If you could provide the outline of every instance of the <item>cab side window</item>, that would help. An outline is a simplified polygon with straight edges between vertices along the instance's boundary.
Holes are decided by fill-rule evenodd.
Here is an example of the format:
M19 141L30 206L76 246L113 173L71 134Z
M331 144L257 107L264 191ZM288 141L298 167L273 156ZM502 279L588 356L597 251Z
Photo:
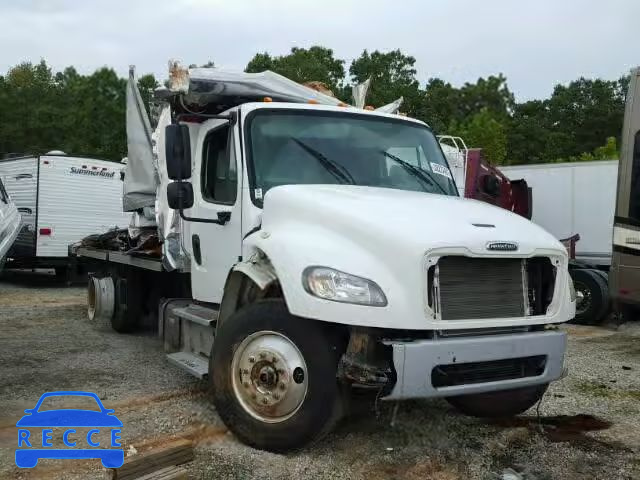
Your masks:
M209 132L205 139L203 147L202 178L202 191L204 199L215 203L234 204L237 196L237 169L235 157L231 152L229 143L230 129L228 125L224 125Z

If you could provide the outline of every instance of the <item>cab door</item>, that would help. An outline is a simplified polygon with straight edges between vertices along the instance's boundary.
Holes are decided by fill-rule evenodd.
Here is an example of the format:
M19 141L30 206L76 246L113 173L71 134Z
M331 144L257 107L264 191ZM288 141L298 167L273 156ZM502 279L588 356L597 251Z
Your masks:
M194 299L207 302L220 303L228 273L241 255L242 234L241 221L241 201L242 181L239 142L238 133L228 120L213 119L204 123L199 130L193 165L192 182L194 193L194 205L188 212L189 217L216 221L220 224L194 221L185 222L183 243L191 255L191 269L192 291Z

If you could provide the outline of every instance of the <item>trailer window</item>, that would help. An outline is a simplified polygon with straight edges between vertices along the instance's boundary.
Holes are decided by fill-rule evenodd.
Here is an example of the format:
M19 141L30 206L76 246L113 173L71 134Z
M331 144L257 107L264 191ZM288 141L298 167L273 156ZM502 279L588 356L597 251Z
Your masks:
M205 139L203 147L202 182L202 190L203 196L206 200L217 203L234 204L237 196L237 170L235 156L231 154L229 147L229 134L230 130L228 125L227 125L211 131Z

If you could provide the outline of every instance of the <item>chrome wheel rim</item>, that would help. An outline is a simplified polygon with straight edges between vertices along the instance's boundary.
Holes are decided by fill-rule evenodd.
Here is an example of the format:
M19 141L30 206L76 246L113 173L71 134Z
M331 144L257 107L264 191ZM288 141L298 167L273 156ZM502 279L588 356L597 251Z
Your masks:
M259 331L245 338L236 349L233 355L231 370L233 392L243 409L253 417L265 423L276 423L284 421L293 416L303 404L308 388L308 374L305 360L297 346L287 337L279 332L269 331Z
M583 284L577 281L574 286L576 293L576 314L582 314L586 312L590 307L592 302L592 298L591 291Z

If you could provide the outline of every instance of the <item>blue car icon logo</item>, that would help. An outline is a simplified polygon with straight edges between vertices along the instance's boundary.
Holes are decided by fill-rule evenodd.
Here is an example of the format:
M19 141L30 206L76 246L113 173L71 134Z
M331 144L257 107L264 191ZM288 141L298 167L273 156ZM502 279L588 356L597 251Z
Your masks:
M34 408L25 410L26 415L17 422L18 432L18 447L15 453L15 464L21 468L32 468L36 466L39 459L100 459L104 468L120 468L124 461L124 451L119 442L122 423L114 414L114 410L105 408L96 393L76 391L47 392L42 395ZM50 397L68 397L94 400L100 410L64 408L40 411L43 401ZM53 428L64 431L61 437L65 448L53 448ZM98 436L103 437L108 434L109 441L98 440Z

